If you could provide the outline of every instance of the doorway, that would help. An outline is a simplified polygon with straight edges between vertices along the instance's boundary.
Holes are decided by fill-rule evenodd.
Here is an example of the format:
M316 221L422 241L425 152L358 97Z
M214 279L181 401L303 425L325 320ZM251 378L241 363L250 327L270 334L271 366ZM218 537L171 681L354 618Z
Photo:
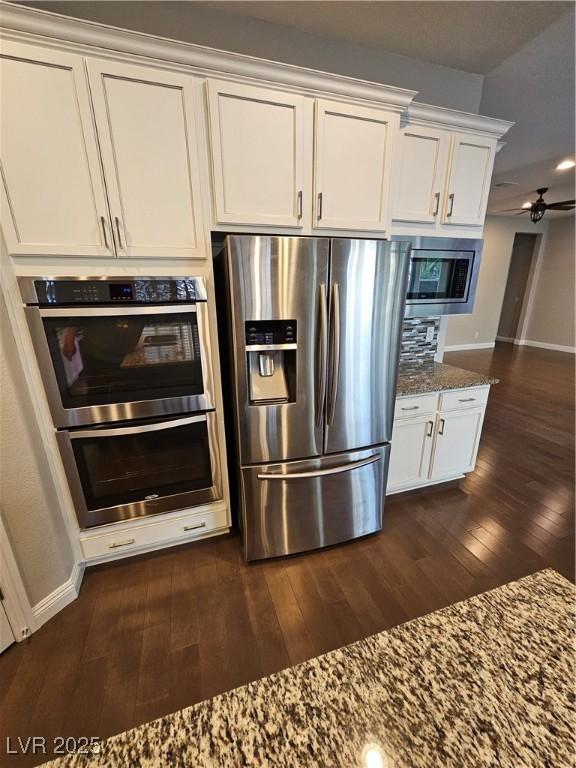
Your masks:
M512 343L517 339L524 312L529 283L533 274L533 266L538 234L516 233L514 240L510 264L500 317L496 340Z

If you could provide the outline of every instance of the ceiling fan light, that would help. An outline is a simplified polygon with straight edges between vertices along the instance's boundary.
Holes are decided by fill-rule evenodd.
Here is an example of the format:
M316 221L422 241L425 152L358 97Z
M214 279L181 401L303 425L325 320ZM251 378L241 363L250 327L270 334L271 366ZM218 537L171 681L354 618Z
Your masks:
M532 207L532 203L527 201L528 202L523 203L521 207L524 209L529 209Z
M575 167L576 165L576 161L575 161L571 159L567 159L562 161L556 166L556 170L567 170Z

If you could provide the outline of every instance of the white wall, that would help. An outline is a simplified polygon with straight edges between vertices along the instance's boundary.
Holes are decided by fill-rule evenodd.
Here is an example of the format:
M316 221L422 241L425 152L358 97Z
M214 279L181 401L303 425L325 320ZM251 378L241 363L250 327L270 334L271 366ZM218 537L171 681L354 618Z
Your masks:
M548 220L544 219L536 225L514 216L510 217L488 216L484 230L484 245L474 310L471 315L451 316L446 319L446 331L445 348L479 345L489 346L494 344L500 316L515 235L517 232L544 233L548 225Z
M549 221L546 245L535 281L532 301L523 338L528 341L548 345L562 347L573 350L576 345L575 328L575 224L573 215Z
M290 27L199 6L193 2L141 2L137 0L126 2L43 2L36 0L27 5L75 17L165 37L334 73L402 87L419 91L417 101L470 112L479 112L484 76L425 62L377 49L308 34Z
M74 563L74 559L46 459L34 412L34 405L29 399L17 348L10 327L3 297L0 293L0 326L1 334L0 359L0 505L13 549L30 602L33 606L69 579Z

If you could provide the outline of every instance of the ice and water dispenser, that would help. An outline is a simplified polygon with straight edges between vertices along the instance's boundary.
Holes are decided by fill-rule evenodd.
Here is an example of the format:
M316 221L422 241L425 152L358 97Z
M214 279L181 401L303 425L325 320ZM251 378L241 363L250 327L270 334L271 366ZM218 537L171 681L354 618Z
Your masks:
M249 400L252 405L262 405L295 401L297 338L296 320L260 320L245 322L245 324Z

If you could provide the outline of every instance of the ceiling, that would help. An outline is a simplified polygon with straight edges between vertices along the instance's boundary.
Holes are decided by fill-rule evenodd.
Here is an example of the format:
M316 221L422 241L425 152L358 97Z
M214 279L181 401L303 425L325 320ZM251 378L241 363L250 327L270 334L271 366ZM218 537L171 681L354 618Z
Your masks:
M198 2L198 6L211 7L219 11L246 16L291 27L316 35L376 48L473 73L486 74L573 7L573 2L541 1L477 0L473 2L435 0L423 2L413 0L401 2L329 1L302 0L298 2L249 2L224 0L217 2Z

